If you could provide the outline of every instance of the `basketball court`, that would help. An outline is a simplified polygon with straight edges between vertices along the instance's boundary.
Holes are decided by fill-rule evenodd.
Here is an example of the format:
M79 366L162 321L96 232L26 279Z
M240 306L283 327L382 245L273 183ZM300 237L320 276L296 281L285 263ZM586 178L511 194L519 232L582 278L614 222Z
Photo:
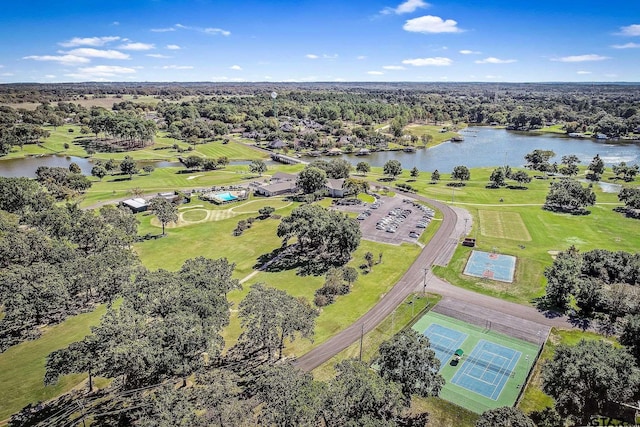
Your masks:
M473 250L470 255L463 273L466 275L504 282L512 283L515 271L516 261L516 257L508 255L499 254L495 252L486 252Z

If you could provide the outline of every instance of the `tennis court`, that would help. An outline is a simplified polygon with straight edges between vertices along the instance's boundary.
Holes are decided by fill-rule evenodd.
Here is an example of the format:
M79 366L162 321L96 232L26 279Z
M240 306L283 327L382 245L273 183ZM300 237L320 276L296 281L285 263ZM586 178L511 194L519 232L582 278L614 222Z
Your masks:
M511 283L513 280L516 262L516 257L500 254L473 250L467 262L464 272L465 275L486 278L493 280Z
M426 314L413 325L413 329L428 337L432 347L441 363L440 373L446 382L440 394L442 398L477 413L503 406L513 406L522 388L526 382L529 371L535 362L539 348L539 345L494 331L490 327L491 322L487 321L484 327L450 317L432 310ZM453 356L457 348L465 352L459 360Z
M451 382L473 391L491 399L497 400L518 361L522 354L521 352L484 340L480 340L469 356L463 359L464 361L461 367L451 380Z
M432 348L436 354L436 357L440 360L442 368L454 354L455 350L459 348L467 338L467 334L433 323L423 332L429 339Z

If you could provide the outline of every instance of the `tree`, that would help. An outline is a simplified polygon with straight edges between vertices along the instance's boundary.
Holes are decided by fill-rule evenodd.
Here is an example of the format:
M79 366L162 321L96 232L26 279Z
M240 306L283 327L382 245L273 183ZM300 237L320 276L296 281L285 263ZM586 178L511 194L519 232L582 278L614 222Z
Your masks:
M494 170L490 176L490 180L491 182L490 186L494 188L497 188L502 186L505 185L505 180L506 178L505 173L503 168L498 168Z
M356 166L356 171L361 174L364 175L366 175L369 171L370 173L371 168L369 164L369 163L362 161L360 162L358 162Z
M384 164L383 169L383 171L385 175L389 175L392 179L394 179L401 174L402 174L402 167L401 163L397 160L389 160Z
M199 168L202 167L204 160L202 157L195 155L190 155L182 160L182 161L186 168L191 169Z
M258 173L260 177L263 173L267 171L267 167L266 163L262 160L260 159L256 159L251 162L249 166L249 171L252 173Z
M275 208L274 208L270 206L264 206L258 210L258 212L262 218L266 218L270 217L273 212L275 212Z
M178 221L178 209L176 205L170 201L162 197L156 197L150 200L149 209L152 210L160 222L162 226L162 235L165 236L165 226L169 223Z
M438 170L436 169L431 175L431 181L435 183L436 182L440 180L440 174Z
M521 185L526 184L531 182L531 177L524 171L518 171L514 172L511 174L511 178L519 184Z
M636 358L636 362L640 367L640 314L636 314L634 315L628 315L625 319L625 323L621 334L620 335L620 343L627 347L628 351Z
M284 291L268 287L261 283L252 286L250 291L239 305L239 316L241 320L241 326L245 329L239 339L239 343L249 350L266 350L269 360L274 356L274 352L278 350L278 359L282 358L282 352L286 338L293 342L299 334L303 338L311 339L315 325L315 319L318 314L304 299L297 299L291 296Z
M143 171L147 174L151 174L155 169L153 165L146 165L143 167Z
M577 249L573 245L565 251L558 253L552 265L544 270L544 275L547 279L546 293L545 298L547 303L565 311L568 306L571 295L578 287L582 265L582 257Z
M390 425L397 418L408 403L401 391L400 386L381 377L362 362L351 359L343 361L336 365L338 375L328 383L323 414L327 427L333 427L351 425Z
M137 173L137 167L136 163L133 159L133 158L129 156L125 156L123 160L120 164L120 169L123 174L129 175L129 179L132 179L132 175L136 173Z
M452 173L451 177L454 179L459 180L461 184L462 182L463 181L468 181L470 178L470 173L469 169L465 166L455 166Z
M580 425L588 425L591 415L608 414L607 409L618 410L620 403L629 403L637 397L640 384L640 371L631 355L624 348L617 348L605 341L587 341L583 340L574 346L561 345L557 347L553 358L543 366L542 377L542 390L555 399L555 408L564 419L571 419Z
M627 208L634 209L640 209L640 189L636 188L631 188L625 187L619 192L618 197L619 201L623 202Z
M476 423L476 427L493 427L497 426L506 427L536 427L533 421L521 411L516 408L506 406L484 411Z
M417 167L414 166L411 170L410 172L410 176L414 178L418 177L420 173L420 172Z
M619 180L621 177L624 181L629 182L633 181L640 170L640 166L637 164L632 165L634 166L627 165L626 162L619 162L621 163L612 167L613 172Z
M317 425L322 407L325 391L324 383L315 381L310 373L300 371L288 364L269 366L262 369L256 380L252 390L264 405L261 409L261 418L264 425L292 426L290 427L303 425L308 426Z
M323 189L327 181L327 176L325 171L321 169L312 166L308 166L299 173L296 183L297 187L301 189L304 194L311 194Z
M603 282L597 278L586 277L579 280L576 291L574 289L574 294L576 305L580 310L583 317L590 317L595 312L601 311L607 307L608 301Z
M577 165L580 161L576 155L563 155L561 161L563 165L559 170L561 174L569 176L574 176L578 174L579 170Z
M82 172L82 171L78 164L74 162L71 162L69 165L69 171L72 173L77 174L81 174Z
M46 368L44 380L45 385L55 384L60 376L78 372L88 372L88 391L93 392L93 377L96 372L100 371L100 354L104 349L106 343L102 343L96 340L95 336L90 336L82 341L72 343L67 347L53 352L48 355L46 359Z
M544 172L549 172L552 168L549 162L550 159L555 156L554 152L550 150L541 150L537 149L532 152L525 155L525 159L527 163L526 167L530 169L539 171Z
M370 269L373 267L374 263L374 256L372 252L367 251L364 256L366 262L369 269Z
M444 385L444 379L438 372L440 368L440 363L430 345L429 338L411 329L406 329L393 336L390 340L383 342L379 350L380 357L375 361L379 367L381 376L386 379L400 384L404 395L408 400L413 393L423 397L437 396Z
M591 187L584 187L577 181L570 179L563 179L552 182L543 207L544 209L556 212L566 212L574 214L583 214L586 212L585 207L595 205L596 197Z
M592 181L599 181L601 177L605 170L604 161L600 157L598 153L592 160L588 167L587 178Z
M369 189L369 181L353 178L348 178L344 181L343 188L346 194L351 194L356 196L360 193L368 193Z
M350 286L356 281L358 277L358 273L356 269L352 267L348 266L344 266L342 270L342 274L343 278L349 285Z
M107 175L107 171L103 166L97 165L93 166L91 171L91 175L96 177L100 179L101 180Z
M278 227L277 234L283 241L285 246L291 238L297 237L297 244L295 250L296 255L304 263L303 267L317 273L324 271L330 266L340 266L346 264L351 257L351 253L358 247L361 237L361 232L357 221L338 212L329 210L317 205L303 205L293 210L290 216L283 218Z

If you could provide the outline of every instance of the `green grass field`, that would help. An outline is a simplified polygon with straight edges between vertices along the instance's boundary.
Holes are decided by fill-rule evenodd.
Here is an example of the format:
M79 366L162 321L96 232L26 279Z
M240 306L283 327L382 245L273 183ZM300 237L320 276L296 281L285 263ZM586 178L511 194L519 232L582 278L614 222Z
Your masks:
M431 135L432 139L427 146L430 147L441 144L443 142L450 140L454 137L460 135L456 132L449 131L445 132L440 131L445 127L451 127L451 124L437 125L409 125L404 129L406 133L420 137L423 135Z
M473 227L468 235L477 238L478 250L490 251L495 248L500 253L518 257L515 279L511 285L484 279L474 279L462 275L469 248L458 247L448 267L434 267L435 273L458 286L523 304L530 304L532 300L544 293L543 269L554 261L549 252L565 250L574 244L581 252L598 248L636 252L640 246L640 235L636 232L639 222L614 212L613 208L620 205L615 194L603 192L598 186L593 187L597 197L597 205L589 208L591 215L581 216L549 212L542 209L551 179L545 180L535 179L529 184L527 190L493 189L485 188L492 169L484 168L471 170L471 179L465 187L453 189L445 185L449 176L443 176L444 182L429 184L428 177L420 176L414 185L420 194L448 203L452 203L469 211L473 217Z
M0 420L4 420L29 403L48 400L68 391L84 380L88 376L84 374L75 374L62 377L57 384L44 387L43 381L46 357L50 352L66 346L73 342L80 340L90 332L90 327L98 324L101 317L106 311L106 306L101 306L92 312L71 317L62 323L47 329L38 340L28 341L11 347L4 352L0 354Z
M513 406L520 392L521 387L525 384L528 373L535 360L538 350L538 346L521 340L491 331L485 332L481 328L438 313L428 312L411 328L422 334L430 324L437 324L469 335L459 347L465 349L465 355L469 354L481 339L501 345L522 353L513 370L513 374L508 379L496 400L484 396L452 383L451 380L459 370L464 369L466 356L462 357L462 363L457 366L451 366L448 362L443 362L440 372L447 382L441 391L440 397L464 408L480 414L486 410L504 406Z

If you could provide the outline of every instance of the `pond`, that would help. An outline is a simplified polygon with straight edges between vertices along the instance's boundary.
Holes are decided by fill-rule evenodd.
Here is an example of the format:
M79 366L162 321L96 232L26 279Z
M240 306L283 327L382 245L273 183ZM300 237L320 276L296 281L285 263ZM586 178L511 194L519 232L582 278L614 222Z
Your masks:
M582 164L588 165L595 155L599 154L607 167L624 161L628 163L640 163L640 143L619 142L569 138L560 135L548 134L530 134L486 127L470 127L460 133L465 137L463 142L447 142L429 149L419 149L412 153L398 151L374 152L366 156L345 155L341 157L355 164L363 160L373 166L383 166L386 161L393 159L399 160L405 170L415 167L422 171L432 171L436 169L447 174L457 165L463 165L470 168L481 167L494 167L507 164L516 168L525 164L524 155L536 149L552 150L557 155L550 161L560 163L563 155L576 155ZM336 157L325 157L327 161ZM304 160L313 161L312 157Z

